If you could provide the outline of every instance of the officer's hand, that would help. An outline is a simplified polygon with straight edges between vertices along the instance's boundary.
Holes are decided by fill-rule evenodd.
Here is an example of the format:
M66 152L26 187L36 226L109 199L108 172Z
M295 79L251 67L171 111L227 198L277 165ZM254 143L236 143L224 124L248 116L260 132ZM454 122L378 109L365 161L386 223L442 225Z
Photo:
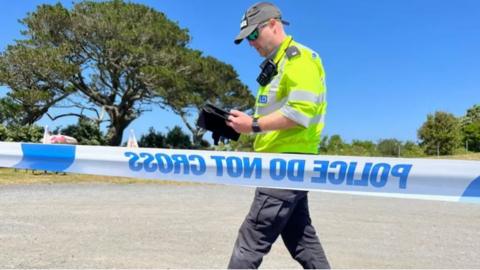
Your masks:
M230 110L230 115L226 124L234 129L236 132L241 133L250 133L252 130L252 126L253 118L245 113L237 110Z

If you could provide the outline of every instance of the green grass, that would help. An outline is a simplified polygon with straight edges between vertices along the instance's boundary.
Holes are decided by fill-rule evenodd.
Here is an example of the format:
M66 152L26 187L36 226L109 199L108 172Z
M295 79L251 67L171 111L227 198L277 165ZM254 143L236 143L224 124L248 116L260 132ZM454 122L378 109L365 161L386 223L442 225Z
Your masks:
M36 170L34 171L30 170L6 168L0 168L0 185L25 184L51 184L62 183L66 184L71 183L79 184L84 183L95 183L118 184L160 184L183 185L194 185L198 183L159 180L151 180L134 178L91 175L84 174L58 173L48 172Z
M464 160L480 160L480 153L469 153L467 154L462 154L450 156L444 156L437 157L435 156L431 158L445 159L449 159Z

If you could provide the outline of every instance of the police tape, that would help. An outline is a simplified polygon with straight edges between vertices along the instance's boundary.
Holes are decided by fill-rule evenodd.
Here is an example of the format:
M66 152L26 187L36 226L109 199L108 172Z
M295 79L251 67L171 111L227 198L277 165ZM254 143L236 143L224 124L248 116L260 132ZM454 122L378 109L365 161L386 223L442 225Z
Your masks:
M480 202L480 161L474 161L361 157L287 154L255 153L165 149L61 145L0 142L0 167L6 167L99 175L222 184L317 191L323 191L404 198L428 199L432 200Z

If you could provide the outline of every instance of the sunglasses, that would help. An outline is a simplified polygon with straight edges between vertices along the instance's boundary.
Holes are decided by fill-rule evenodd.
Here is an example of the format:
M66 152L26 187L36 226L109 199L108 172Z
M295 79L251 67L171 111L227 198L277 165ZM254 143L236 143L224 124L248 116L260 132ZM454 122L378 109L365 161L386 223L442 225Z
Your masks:
M256 27L255 30L246 37L247 40L250 41L256 41L254 40L258 39L259 35L259 30L264 27L270 22L269 21L265 22Z

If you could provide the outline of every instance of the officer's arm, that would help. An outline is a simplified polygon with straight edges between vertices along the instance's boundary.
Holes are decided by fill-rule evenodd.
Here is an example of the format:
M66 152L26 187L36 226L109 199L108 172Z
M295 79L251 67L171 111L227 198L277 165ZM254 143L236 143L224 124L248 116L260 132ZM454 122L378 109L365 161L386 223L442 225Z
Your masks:
M258 122L260 127L262 131L268 131L286 129L294 127L298 125L298 123L286 117L282 114L279 112L275 112L268 115L262 117L258 119Z
M262 131L267 131L274 130L285 129L293 127L297 125L297 123L290 119L284 116L279 112L275 112L273 113L259 118L258 122ZM245 113L237 110L231 110L230 115L226 124L231 127L236 131L240 133L248 133L252 132L252 126L253 118Z
M287 93L287 102L279 111L283 116L306 128L313 124L317 124L326 106L325 97L324 72L317 54L308 55L306 54L301 56L297 55L289 61L284 77Z

